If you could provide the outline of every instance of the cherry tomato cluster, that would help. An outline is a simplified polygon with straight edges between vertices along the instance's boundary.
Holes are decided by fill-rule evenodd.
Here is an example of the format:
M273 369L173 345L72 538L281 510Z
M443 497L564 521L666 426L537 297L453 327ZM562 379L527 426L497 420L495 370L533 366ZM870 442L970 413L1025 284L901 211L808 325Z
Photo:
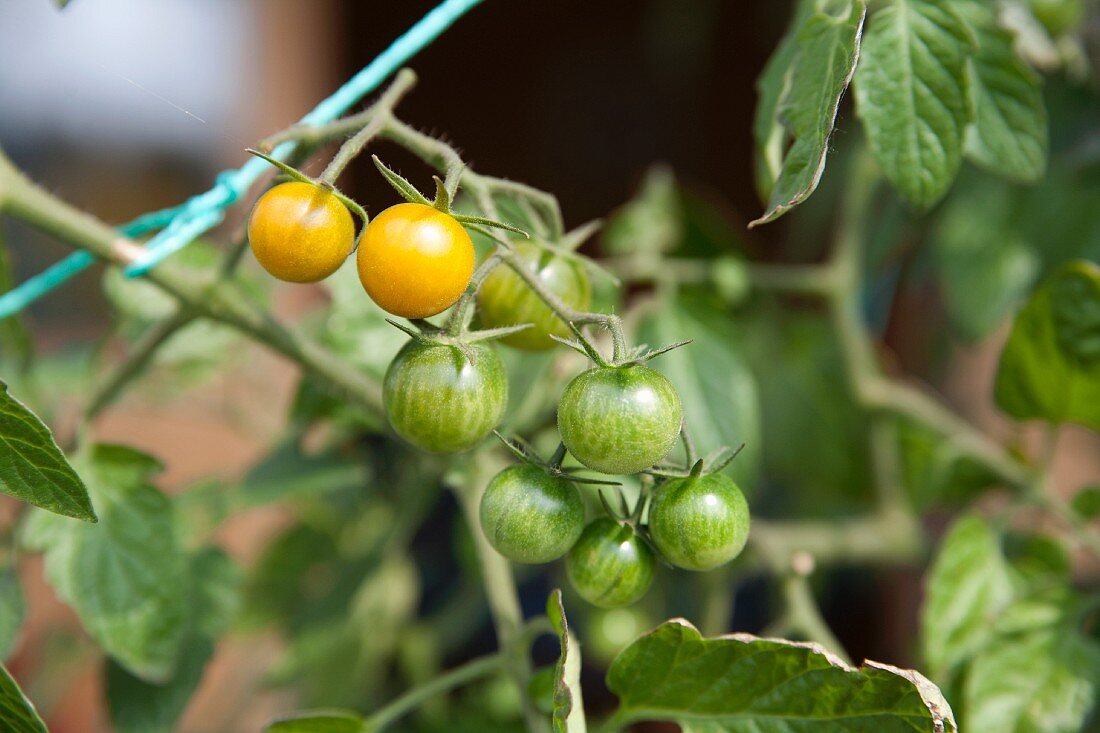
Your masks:
M454 304L468 286L475 265L475 252L470 236L452 215L423 203L401 203L384 210L367 224L359 241L356 263L362 285L374 302L389 313L406 318L426 318L440 313ZM292 181L272 187L256 203L249 222L249 241L256 259L272 275L281 280L298 283L318 282L333 274L355 248L355 231L350 212L330 188L301 181Z
M370 299L392 315L413 319L419 330L400 326L413 337L391 362L383 382L383 404L393 430L405 440L430 453L457 453L474 447L498 427L509 399L505 367L487 338L524 350L546 350L575 333L574 345L597 363L571 380L561 396L556 416L561 445L551 462L542 462L525 445L505 440L523 461L503 470L490 481L479 504L482 529L490 544L501 554L519 563L547 563L565 556L567 574L578 594L601 607L623 606L638 600L652 584L658 560L689 570L706 571L734 559L746 545L750 515L744 496L716 459L680 468L661 465L682 433L683 407L673 383L644 363L659 352L617 354L614 362L605 361L550 305L545 293L576 312L588 308L592 292L580 260L562 249L530 241L511 244L511 260L492 269L477 290L477 309L484 331L440 330L420 320L446 311L468 291L475 265L475 250L464 223L511 228L500 223L450 213L450 194L437 178L437 200L431 203L376 159L379 169L409 201L386 209L367 223L357 238L349 205L365 220L362 209L334 189L274 162L298 180L276 185L259 199L249 221L249 240L257 261L274 277L291 282L316 282L332 274L356 250L359 279ZM621 514L604 502L606 514L586 523L586 506L577 484L614 482L581 477L561 465L567 451L586 469L614 476L645 473L652 477L631 512L623 501Z

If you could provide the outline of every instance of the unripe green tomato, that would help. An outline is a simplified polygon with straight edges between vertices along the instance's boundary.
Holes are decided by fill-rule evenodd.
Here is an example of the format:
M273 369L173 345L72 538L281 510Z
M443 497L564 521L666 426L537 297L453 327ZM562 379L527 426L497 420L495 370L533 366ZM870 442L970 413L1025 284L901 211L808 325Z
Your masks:
M613 475L631 474L653 466L665 457L675 444L682 422L681 401L672 383L662 374L642 365L619 367L600 367L581 373L568 384L559 402L557 422L560 435L569 452L580 462L591 469Z
M483 324L487 329L529 323L531 327L500 339L503 343L516 348L533 351L546 350L556 345L550 334L565 338L572 336L568 325L557 316L511 267L503 263L494 268L478 290L478 308ZM591 296L589 280L580 265L542 249L533 243L514 244L514 250L535 274L544 287L556 295L567 305L576 310L583 311L589 307Z
M396 432L410 443L426 451L437 453L452 453L467 450L485 438L499 423L507 403L508 395L506 373L500 358L490 346L480 343L470 344L475 360L471 362L458 347L412 340L402 348L388 367L383 383L383 402L390 422Z
M602 516L590 523L566 557L566 568L571 584L581 597L599 607L608 608L629 605L642 597L653 583L656 561L652 551L630 526Z
M482 497L480 505L480 523L488 541L499 553L516 562L533 564L550 562L562 556L573 546L584 528L585 508L581 495L575 485L566 478L551 475L531 464L517 464L504 469L491 480Z
M742 551L748 538L750 522L749 508L743 494L732 479L720 472L703 476L674 479L666 483L655 492L650 505L648 523L649 535L661 555L672 564L688 570L704 571L717 567L733 559Z

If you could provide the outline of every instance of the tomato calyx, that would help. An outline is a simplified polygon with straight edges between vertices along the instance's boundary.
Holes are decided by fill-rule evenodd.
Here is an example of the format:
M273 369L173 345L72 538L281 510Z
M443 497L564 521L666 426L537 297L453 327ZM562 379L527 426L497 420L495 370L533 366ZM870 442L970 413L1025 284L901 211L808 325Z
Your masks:
M476 355L469 345L479 342L498 339L529 328L532 324L523 324L491 329L466 331L454 334L424 319L409 319L409 325L394 319L386 318L387 322L420 343L450 346L458 349L472 364L476 362Z
M495 430L494 434L513 455L523 462L536 467L542 470L551 476L564 478L575 483L620 487L620 482L577 475L576 472L583 469L579 467L562 467L567 448L561 442L549 461L543 460L528 442L516 436L508 437Z
M721 446L704 457L696 459L689 453L688 464L684 466L661 464L642 472L654 477L662 479L693 478L720 472L732 462L745 447L745 443L741 443L735 450L727 446Z
M458 167L449 170L447 175L450 185L437 176L432 176L436 186L436 195L434 200L430 200L408 181L383 163L377 155L372 155L372 159L376 167L390 185L408 202L430 206L450 216L468 228L491 237L497 239L491 232L485 230L485 227L502 229L529 239L529 234L524 230L509 224L492 219L456 213L451 208L452 202L457 192L459 179L462 168Z
M339 201L357 216L363 223L355 237L352 253L356 250L370 220L366 211L360 204L337 189L331 182L312 178L295 168L264 153L252 148L247 148L246 152L265 161L293 180L312 185L330 192Z
M652 348L644 344L628 349L621 358L609 360L603 357L592 343L572 321L567 324L575 335L576 339L565 339L550 333L549 337L587 357L598 366L602 368L640 366L655 358L675 349L692 343L691 339L681 341L657 348Z

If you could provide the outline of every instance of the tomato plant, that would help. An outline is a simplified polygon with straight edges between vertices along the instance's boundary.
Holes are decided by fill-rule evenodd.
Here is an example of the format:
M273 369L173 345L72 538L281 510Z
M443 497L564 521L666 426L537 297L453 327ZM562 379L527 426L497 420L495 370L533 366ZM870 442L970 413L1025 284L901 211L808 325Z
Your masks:
M12 498L0 514L0 728L25 733L65 729L66 679L95 679L96 708L79 719L124 732L237 728L273 707L267 731L617 731L656 721L690 730L1070 733L1096 730L1100 680L1096 448L1100 421L1100 254L1093 39L1098 9L1079 0L984 3L973 0L799 0L759 77L752 138L759 216L742 228L725 197L656 167L606 220L571 227L555 194L470 166L459 149L397 114L417 77L404 69L371 104L337 119L316 113L258 143L243 168L218 177L213 191L116 229L34 182L0 151L0 210L19 252L32 228L78 250L76 265L100 260L115 323L82 361L33 351L26 318L0 320L0 491ZM250 432L248 468L186 472L190 460L121 445L105 414L129 403L171 406L156 423L176 447L195 439L172 421L184 412L217 413L202 434L230 425ZM0 313L12 313L78 269L69 261L0 295ZM351 169L392 187L358 201L336 186ZM368 152L384 141L415 162L407 179ZM273 167L289 179L246 197L244 173ZM212 229L238 201L247 231L227 238ZM231 719L215 719L203 697L228 694ZM297 370L272 371L252 347L263 347ZM5 247L0 245L0 288L13 284ZM854 666L846 649L883 658ZM594 202L600 188L585 181L577 195ZM238 529L255 519L258 539Z

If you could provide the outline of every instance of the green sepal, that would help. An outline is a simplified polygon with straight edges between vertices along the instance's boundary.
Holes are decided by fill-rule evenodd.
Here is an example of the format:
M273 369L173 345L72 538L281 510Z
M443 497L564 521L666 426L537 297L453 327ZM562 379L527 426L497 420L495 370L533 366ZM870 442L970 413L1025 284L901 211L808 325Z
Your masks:
M383 176L398 193L410 203L416 203L429 206L434 205L408 181L381 162L377 155L372 155L372 159L377 169L381 172Z
M524 230L509 224L482 217L473 216L450 213L456 220L465 225L479 225L485 227L499 228L522 236L530 239L530 235Z
M246 152L259 158L272 165L291 178L296 181L309 184L326 190L336 197L342 204L358 216L361 220L363 225L355 238L353 250L357 248L360 240L370 220L366 210L358 203L341 192L331 184L314 179L289 165L255 149L247 148Z
M508 437L494 429L493 434L521 461L541 469L551 476L563 478L575 483L614 486L621 486L620 482L577 476L572 472L581 469L575 468L561 468L557 454L549 462L542 459L534 448L526 441L518 437ZM559 451L565 446L559 446Z
M451 193L447 188L444 182L438 175L433 176L436 188L436 194L435 199L432 205L438 210L444 213L450 213L451 201Z

